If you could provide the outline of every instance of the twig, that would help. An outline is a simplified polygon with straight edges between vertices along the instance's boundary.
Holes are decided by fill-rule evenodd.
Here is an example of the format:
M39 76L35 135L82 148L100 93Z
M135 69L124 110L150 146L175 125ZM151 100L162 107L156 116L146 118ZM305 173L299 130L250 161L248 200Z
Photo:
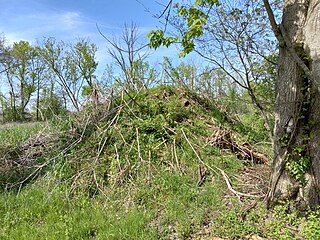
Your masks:
M181 168L180 167L179 161L177 156L176 147L176 142L174 138L173 143L173 150L174 156L176 163L177 166L180 172L182 172Z
M226 183L229 190L233 193L239 197L239 196L248 197L261 197L259 196L253 195L239 192L233 189L229 178L225 172L221 169L220 169L217 167L216 167L221 173Z
M119 108L116 114L115 115L108 124L107 127L106 126L104 130L103 133L107 132L110 128L112 126L116 124L118 119L121 112L124 107L124 105L121 105L117 108Z
M151 152L149 149L148 156L148 180L149 182L151 178L150 174L151 176Z
M137 142L138 154L138 158L143 162L144 162L143 158L142 158L140 150L140 146L139 137L138 128L136 128L136 134Z
M82 140L81 137L80 138L71 143L70 145L65 148L54 157L47 160L47 161L40 165L36 165L33 167L36 167L34 171L31 172L28 176L17 182L11 185L11 187L14 187L19 185L19 189L21 189L21 186L30 179L32 179L45 167L52 163L54 164L56 159L62 155L60 154L64 154L67 152ZM19 192L18 193L19 195Z
M101 146L93 164L91 165L92 169L93 176L95 184L98 190L102 193L103 193L103 191L100 186L97 180L96 175L96 166L102 152L105 146L108 139L106 136Z
M239 196L248 197L261 197L259 196L253 195L239 192L233 189L230 181L226 173L221 169L215 166L212 166L215 168L220 172L224 179L226 183L229 190L233 193L239 197ZM211 170L217 174L217 171L215 170L210 166L204 162L202 160L198 154L193 147L186 135L183 129L181 129L182 132L187 142L197 157L199 161L200 162Z
M87 119L86 123L83 130L79 140L80 142L82 140L86 129L89 123L90 117L91 119L90 114Z
M144 120L137 116L132 110L128 103L123 99L123 101L126 106L129 110L130 113L136 118L142 121L144 121Z
M298 229L295 228L290 226L289 226L287 223L284 227L288 229L296 238L303 240L306 238L300 234Z
M158 149L161 145L167 142L167 140L163 140L163 141L154 147L153 146L153 150L154 150Z

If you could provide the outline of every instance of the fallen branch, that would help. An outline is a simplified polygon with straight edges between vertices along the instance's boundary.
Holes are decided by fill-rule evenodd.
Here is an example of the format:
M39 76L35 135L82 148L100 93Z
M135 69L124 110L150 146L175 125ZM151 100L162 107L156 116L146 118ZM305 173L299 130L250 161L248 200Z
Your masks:
M224 179L226 183L229 190L240 198L240 196L245 197L260 197L262 196L253 195L239 192L233 189L232 185L229 179L229 178L225 172L221 169L219 167L213 166L216 169L220 172ZM191 143L187 137L183 129L181 129L182 133L184 136L187 142L197 157L200 163L201 163L207 167L209 169L216 173L218 172L215 170L210 166L203 161L195 150Z
M237 143L232 139L230 131L226 129L219 127L208 140L208 144L212 144L222 149L228 149L237 156L238 159L252 161L253 163L264 164L268 164L269 160L267 156L263 154L256 151L252 146L247 143L245 143L241 145Z

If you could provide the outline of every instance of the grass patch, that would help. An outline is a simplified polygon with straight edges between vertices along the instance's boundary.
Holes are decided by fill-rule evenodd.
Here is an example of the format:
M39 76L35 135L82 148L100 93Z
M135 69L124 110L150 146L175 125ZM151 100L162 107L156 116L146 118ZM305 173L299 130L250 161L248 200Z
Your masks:
M0 125L0 145L11 145L9 144L15 145L27 140L27 139L36 134L42 130L43 130L45 123L37 122L34 122L30 123L15 123Z
M156 232L146 227L151 215L137 208L128 209L127 211L120 210L111 202L105 202L82 195L71 199L67 197L68 190L61 186L55 188L51 191L51 187L44 187L47 181L44 179L31 186L26 188L18 195L10 193L2 194L0 198L3 203L0 208L1 224L0 239L30 239L30 235L34 239L52 239L88 239L92 238L103 239L141 239L142 236L146 239L156 239Z

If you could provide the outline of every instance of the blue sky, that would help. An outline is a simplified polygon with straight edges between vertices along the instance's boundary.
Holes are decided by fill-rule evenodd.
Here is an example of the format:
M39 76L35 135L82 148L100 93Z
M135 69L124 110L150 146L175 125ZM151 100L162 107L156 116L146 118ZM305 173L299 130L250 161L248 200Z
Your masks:
M152 16L158 13L164 8L160 4L153 0L62 0L0 0L1 11L0 12L0 33L4 33L7 40L11 43L22 40L26 40L34 44L37 40L41 41L45 37L54 37L58 40L69 41L74 41L80 38L88 38L98 46L97 58L101 68L103 64L107 63L111 60L106 54L106 49L107 43L97 31L96 24L106 36L111 37L120 34L124 23L128 23L135 22L139 28L140 36L146 36L149 31L161 25L158 20ZM174 57L178 54L175 48L167 49L163 48L152 55L151 59L161 61L163 56ZM162 0L161 2L166 3L167 1ZM145 10L148 8L149 12Z
M144 7L137 0L72 0L5 0L0 0L1 9L0 14L0 29L10 41L17 41L22 39L32 41L46 36L53 36L58 39L69 40L80 36L94 38L99 37L95 25L97 24L108 34L112 32L116 32L122 27L124 23L134 21L143 30L149 30L153 28L157 25L157 20L153 18L151 13L146 12ZM139 1L156 13L161 10L161 6L152 0L144 0Z

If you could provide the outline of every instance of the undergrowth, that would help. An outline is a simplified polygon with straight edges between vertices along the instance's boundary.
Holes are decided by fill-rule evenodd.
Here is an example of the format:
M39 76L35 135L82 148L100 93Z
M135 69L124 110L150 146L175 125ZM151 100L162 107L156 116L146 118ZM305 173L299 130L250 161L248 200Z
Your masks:
M56 117L48 126L45 132L39 130L31 130L29 139L20 137L18 147L20 165L10 164L12 173L24 170L23 164L26 159L30 162L26 169L40 168L35 173L27 171L10 180L10 188L3 188L0 198L0 239L30 239L31 234L33 239L196 239L204 229L208 229L207 236L219 236L234 239L242 239L251 234L256 234L266 237L285 236L283 228L278 227L287 220L286 215L269 219L266 209L259 207L242 214L242 207L247 204L246 200L232 193L227 183L233 183L232 187L241 189L237 176L247 163L240 160L228 150L223 150L209 141L217 128L224 128L231 132L238 142L261 142L268 135L256 134L256 130L244 129L241 123L233 119L210 102L189 91L170 87L158 87L145 91L114 95L110 101L95 108L88 106L79 113L64 117ZM297 231L309 240L319 229L319 215L313 213L299 220L302 225ZM40 149L34 140L39 138L39 131L45 143ZM7 178L0 178L1 186L8 186ZM4 161L14 161L14 154L6 159L2 159L2 169ZM256 148L267 149L268 145L258 144ZM275 217L285 210L278 209ZM36 154L30 156L30 151Z

